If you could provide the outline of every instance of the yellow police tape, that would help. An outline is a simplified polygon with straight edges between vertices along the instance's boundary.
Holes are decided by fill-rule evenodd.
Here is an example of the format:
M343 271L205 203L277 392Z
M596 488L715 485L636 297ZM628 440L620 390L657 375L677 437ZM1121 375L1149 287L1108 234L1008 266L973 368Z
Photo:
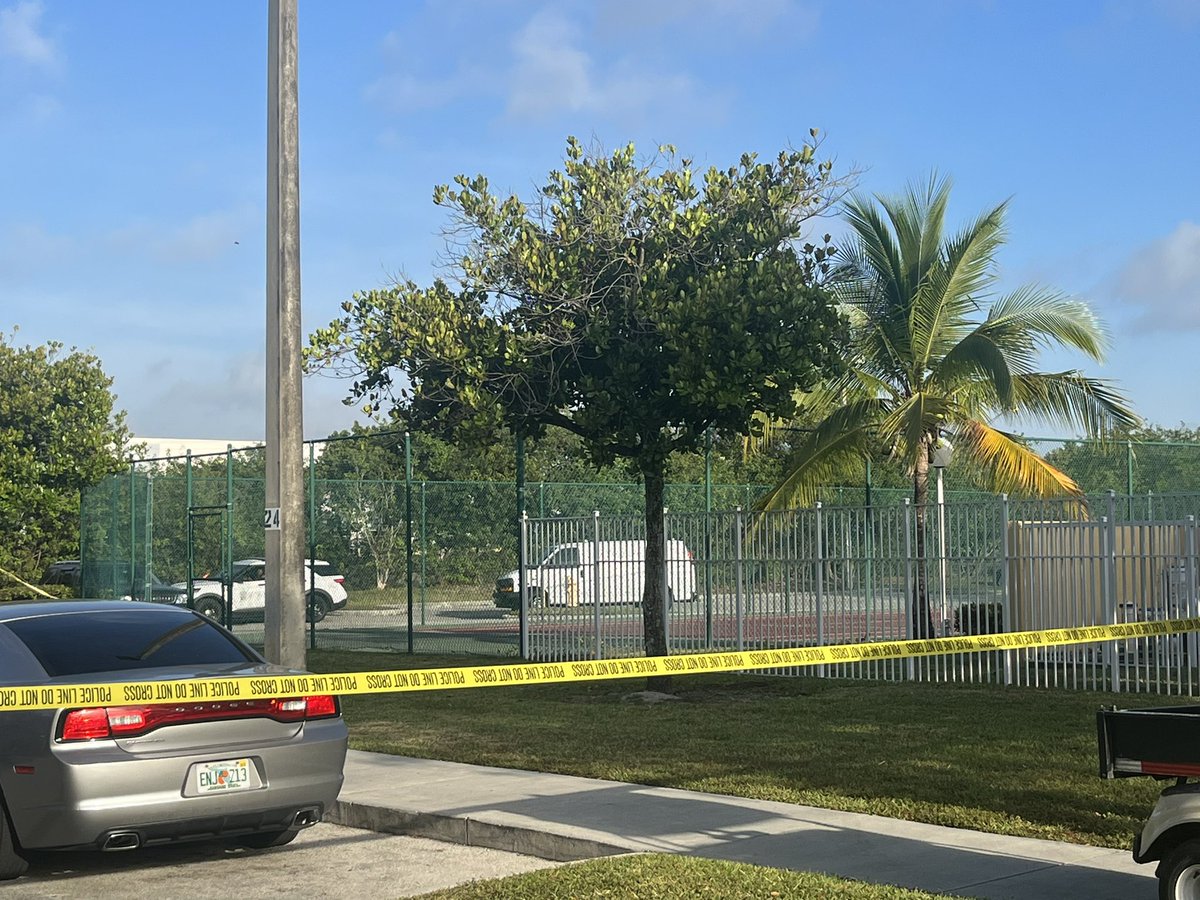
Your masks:
M548 663L528 662L505 665L361 672L357 673L62 684L53 686L35 685L0 688L0 711L44 709L83 706L241 700L319 694L369 694L551 683L856 663L972 652L1014 650L1162 636L1200 631L1200 618L972 636L801 647Z

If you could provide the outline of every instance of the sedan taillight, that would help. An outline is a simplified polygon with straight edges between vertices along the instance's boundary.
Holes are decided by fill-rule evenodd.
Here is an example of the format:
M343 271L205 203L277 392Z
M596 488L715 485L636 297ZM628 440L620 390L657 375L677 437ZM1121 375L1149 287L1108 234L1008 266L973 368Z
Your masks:
M306 705L306 719L312 719L337 717L340 713L337 698L332 695L317 695L304 698Z
M69 710L60 721L57 739L61 742L71 742L141 736L163 726L245 718L269 718L283 723L340 716L340 708L336 697L329 694L294 698L276 698L175 705L167 704L84 708Z

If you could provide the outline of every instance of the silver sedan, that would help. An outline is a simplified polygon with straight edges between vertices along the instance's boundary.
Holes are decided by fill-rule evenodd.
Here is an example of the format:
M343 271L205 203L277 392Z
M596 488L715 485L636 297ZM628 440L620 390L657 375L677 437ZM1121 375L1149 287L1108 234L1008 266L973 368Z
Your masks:
M148 705L94 706L52 710L0 711L0 879L17 877L25 871L24 849L74 849L131 850L146 845L205 839L225 839L256 848L288 843L303 828L319 822L340 791L348 734L335 696L322 696ZM291 674L296 671L270 665L252 649L207 618L182 608L123 601L41 601L0 604L0 686L37 685Z

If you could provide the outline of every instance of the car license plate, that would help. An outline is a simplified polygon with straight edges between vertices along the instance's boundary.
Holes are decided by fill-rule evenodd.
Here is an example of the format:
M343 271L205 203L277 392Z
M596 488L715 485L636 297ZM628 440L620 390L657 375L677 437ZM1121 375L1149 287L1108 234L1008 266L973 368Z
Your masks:
M250 787L250 759L240 759L198 764L196 768L197 776L197 791L202 794L245 790Z

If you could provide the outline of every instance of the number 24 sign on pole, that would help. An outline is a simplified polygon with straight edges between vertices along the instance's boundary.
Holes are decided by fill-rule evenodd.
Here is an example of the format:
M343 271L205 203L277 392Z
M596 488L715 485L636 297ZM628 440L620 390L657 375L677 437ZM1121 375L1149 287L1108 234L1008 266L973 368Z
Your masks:
M263 526L265 530L280 530L280 507L265 508L264 515Z

